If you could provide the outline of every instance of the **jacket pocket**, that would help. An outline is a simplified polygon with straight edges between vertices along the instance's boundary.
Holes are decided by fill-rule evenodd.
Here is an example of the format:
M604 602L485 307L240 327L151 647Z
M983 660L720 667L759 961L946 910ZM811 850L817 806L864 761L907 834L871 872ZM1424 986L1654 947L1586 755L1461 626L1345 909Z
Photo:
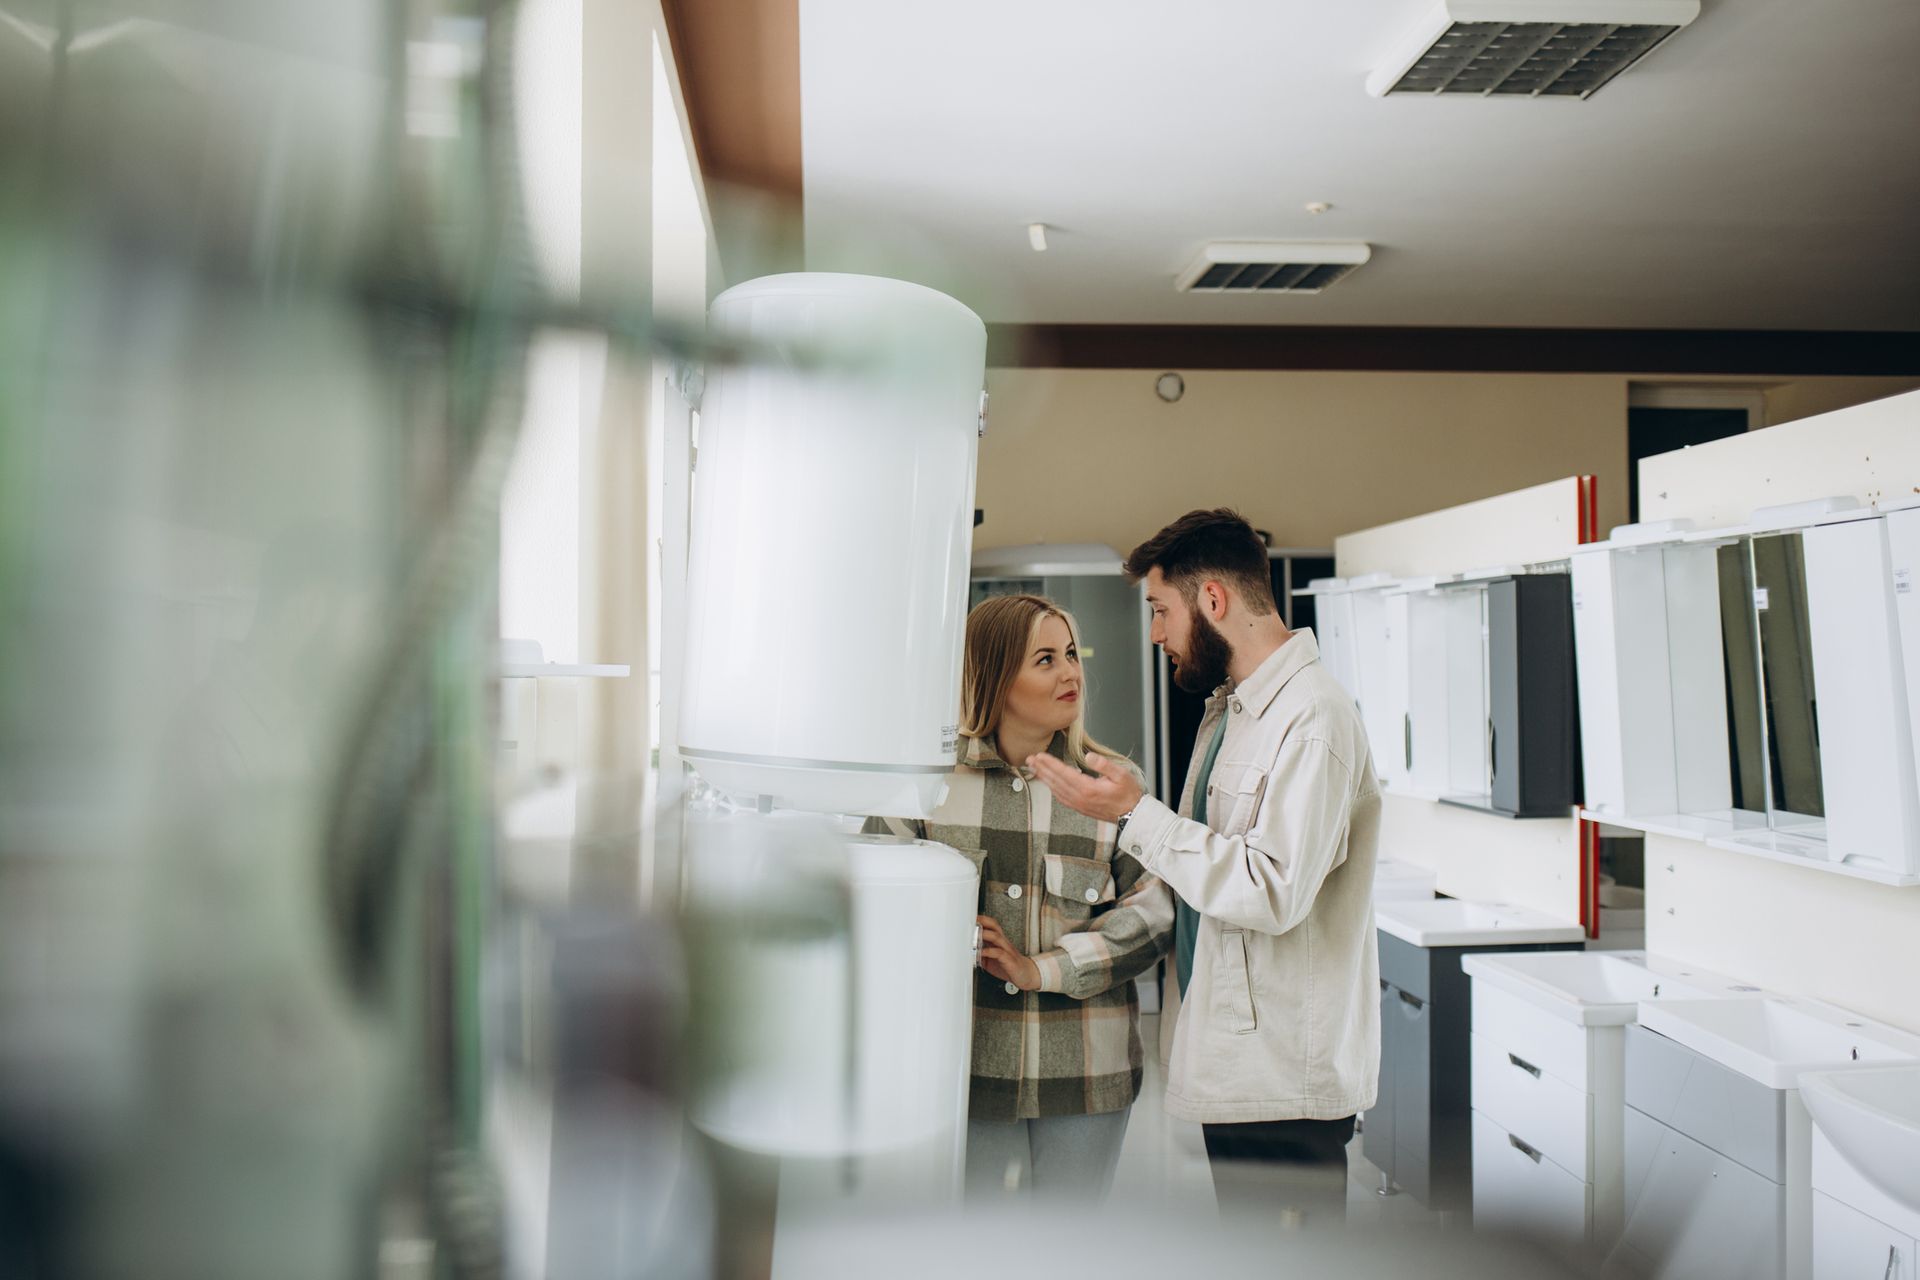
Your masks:
M1049 895L1088 908L1115 900L1115 886L1111 865L1107 861L1048 854L1043 856L1043 874L1045 887Z
M1213 968L1212 1003L1215 1013L1234 1034L1248 1034L1257 1030L1258 1023L1253 997L1246 936L1243 930L1230 928L1222 930Z
M1268 781L1268 773L1253 765L1219 765L1209 780L1207 790L1208 825L1217 832L1227 835L1243 835L1255 824Z

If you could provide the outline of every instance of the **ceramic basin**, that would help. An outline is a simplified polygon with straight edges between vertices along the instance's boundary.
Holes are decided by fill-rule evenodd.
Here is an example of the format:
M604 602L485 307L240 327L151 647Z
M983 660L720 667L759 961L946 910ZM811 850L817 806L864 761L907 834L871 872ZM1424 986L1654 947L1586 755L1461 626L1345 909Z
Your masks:
M1634 1022L1639 1001L1657 999L1699 999L1717 996L1731 985L1726 979L1663 962L1653 967L1643 952L1566 952L1469 955L1462 960L1463 968L1473 979L1485 981L1571 1022L1583 1025L1619 1025Z
M1382 858L1376 862L1373 892L1375 902L1404 899L1430 901L1434 899L1435 875L1431 870L1408 863Z
M1795 1089L1803 1072L1847 1066L1855 1062L1894 1062L1920 1059L1920 1040L1891 1028L1876 1026L1826 1006L1773 999L1730 998L1701 1000L1660 1000L1643 1002L1638 1009L1639 1024L1774 1089Z
M1920 1064L1908 1066L1807 1073L1801 1076L1801 1095L1814 1121L1842 1156L1873 1184L1912 1211L1920 1212Z
M1377 928L1414 945L1428 947L1492 946L1582 941L1585 933L1580 926L1531 909L1503 904L1486 904L1446 898L1421 901L1403 900L1375 903Z

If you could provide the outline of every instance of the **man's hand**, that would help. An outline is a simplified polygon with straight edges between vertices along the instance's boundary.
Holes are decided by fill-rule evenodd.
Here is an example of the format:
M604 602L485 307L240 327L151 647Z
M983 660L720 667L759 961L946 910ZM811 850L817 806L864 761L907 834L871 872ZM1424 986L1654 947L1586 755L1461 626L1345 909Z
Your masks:
M1055 797L1082 814L1103 821L1114 822L1132 811L1145 793L1127 767L1096 754L1087 756L1087 765L1098 776L1089 777L1053 756L1041 754L1029 757L1026 763L1040 780L1046 783Z
M979 965L996 978L1014 983L1020 990L1031 991L1040 988L1039 970L1033 960L1013 947L996 921L986 915L976 916L981 932Z

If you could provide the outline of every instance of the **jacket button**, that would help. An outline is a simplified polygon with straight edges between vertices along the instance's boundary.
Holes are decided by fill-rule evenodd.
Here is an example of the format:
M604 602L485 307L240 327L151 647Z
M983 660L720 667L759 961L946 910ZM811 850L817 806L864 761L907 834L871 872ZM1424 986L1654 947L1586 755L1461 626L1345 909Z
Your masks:
M1097 903L1099 894L1096 889L1090 888L1085 891L1085 900L1089 903Z
M1010 995L1017 995L1020 989L1015 982L1007 981L1004 985L1005 991Z
M1021 885L1016 883L1008 885L1006 892L1009 899L1019 899L1023 893L1023 889Z
M1240 699L1236 698L1230 701L1230 707L1233 712L1239 712L1243 710L1243 706Z
M1025 782L1021 777L1015 776L1011 782L1012 790L1017 793L1022 792L1025 788Z

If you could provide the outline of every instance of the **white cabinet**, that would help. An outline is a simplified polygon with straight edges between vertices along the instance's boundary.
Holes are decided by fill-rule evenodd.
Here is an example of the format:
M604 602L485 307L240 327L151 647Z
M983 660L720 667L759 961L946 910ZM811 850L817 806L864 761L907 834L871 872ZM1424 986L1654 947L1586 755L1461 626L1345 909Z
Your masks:
M1916 793L1913 743L1909 720L1886 520L1873 518L1813 527L1803 533L1808 614L1812 623L1814 672L1819 698L1817 713L1829 859L1836 861L1875 863L1895 872L1920 873L1920 793Z
M1447 635L1449 594L1429 589L1407 594L1408 662L1408 737L1411 747L1408 759L1408 783L1415 792L1436 799L1449 789L1449 710L1450 694Z
M1472 1117L1474 1184L1474 1221L1476 1230L1491 1231L1533 1240L1572 1256L1580 1256L1587 1248L1592 1217L1592 1188L1580 1178L1477 1110Z
M1756 512L1751 527L1699 533L1628 526L1571 554L1587 810L1597 819L1895 884L1920 884L1920 754L1914 746L1920 711L1920 605L1912 586L1920 571L1920 505L1885 511L1861 509L1849 498Z
M1526 1236L1596 1259L1604 1255L1620 1228L1622 1187L1623 1059L1621 1026L1571 1023L1477 976L1473 982L1472 1105L1474 1116L1474 1214L1476 1226Z
M1358 699L1378 777L1389 787L1403 787L1407 782L1412 751L1409 706L1408 595L1383 587L1355 590L1350 596L1358 682Z
M1731 805L1722 646L1714 545L1635 542L1625 528L1611 541L1580 548L1571 557L1586 806L1600 816L1644 816L1721 811Z
M1852 1165L1816 1123L1811 1130L1811 1250L1813 1280L1916 1280L1920 1275L1920 1211L1894 1199Z
M1818 1190L1813 1195L1812 1224L1812 1255L1814 1280L1915 1280L1915 1240Z

